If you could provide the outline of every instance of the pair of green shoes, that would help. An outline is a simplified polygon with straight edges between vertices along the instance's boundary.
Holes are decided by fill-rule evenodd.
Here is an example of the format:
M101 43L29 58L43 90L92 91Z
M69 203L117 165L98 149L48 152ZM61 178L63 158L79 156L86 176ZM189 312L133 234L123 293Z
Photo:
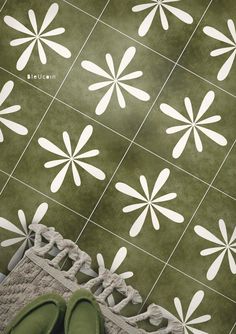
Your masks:
M104 334L104 324L102 315L99 306L91 293L86 290L82 289L75 292L70 299L67 306L63 298L56 294L47 294L39 297L22 309L19 313L6 329L4 333L9 334L56 334L61 333L64 325L64 334Z

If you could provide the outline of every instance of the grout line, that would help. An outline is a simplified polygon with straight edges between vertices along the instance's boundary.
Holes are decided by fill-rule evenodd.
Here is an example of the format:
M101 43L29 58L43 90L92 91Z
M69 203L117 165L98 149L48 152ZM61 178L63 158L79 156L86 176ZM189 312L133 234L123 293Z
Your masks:
M29 146L39 128L47 114L50 108L59 92L67 78L77 60L92 34L98 23L99 18L101 17L106 8L110 1L111 0L108 0L99 17L96 21L88 35L78 53L74 60L69 68L69 69L65 76L56 92L41 119L38 124L29 140L19 158L10 175L11 176L13 175L24 154ZM9 177L0 192L0 196L2 194L8 183L10 179L10 177Z
M145 116L137 131L134 136L124 154L121 160L113 173L104 190L97 202L94 208L90 214L88 220L78 236L76 240L76 242L77 242L83 233L87 226L89 220L90 220L98 206L113 179L119 168L129 151L131 147L143 126L153 108L171 76L175 69L177 64L181 58L192 38L198 28L200 23L211 4L213 0L210 0L209 4L208 5L202 15L199 21L196 26L187 42L179 56L177 60L166 79L164 83L153 102L149 110Z
M157 261L163 263L164 265L167 264L167 266L177 271L195 281L202 285L218 294L235 303L236 303L236 301L214 289L202 282L174 266L169 264L165 261L153 254L147 251L141 247L131 242L115 233L94 221L90 220L89 223L94 225L110 234L126 243L142 252L151 257ZM22 184L28 188L36 192L54 202L60 206L80 217L86 220L89 218L81 214L69 207L61 203L42 192L33 187L21 180L16 177L12 176L10 178ZM2 170L0 170L0 172L6 175L10 175L8 173Z
M99 22L104 25L124 36L131 40L147 49L174 64L176 64L174 60L153 49L147 45L134 38L114 27L106 22L99 19ZM177 66L187 71L193 75L212 85L216 88L235 98L236 98L236 95L228 91L214 83L205 78L191 70L182 65L178 63ZM87 15L94 19L98 19L95 16L75 5L66 0L61 0L64 2Z
M6 4L8 0L5 0L3 4L0 9L0 13L2 11Z
M229 333L229 334L233 334L233 331L236 327L236 322L235 322L232 328Z
M143 303L139 311L140 312L150 296L152 292L156 286L160 278L165 270L167 265L169 265L169 263L179 244L186 232L196 214L198 210L202 204L208 193L211 188L212 183L214 182L217 176L227 159L230 153L233 148L236 141L236 140L235 140L232 145L222 162L218 170L212 180L211 183L207 189L205 193L199 203L193 214L185 228L182 234L177 242L168 259L167 260L165 265L160 273L157 278L154 284L150 290Z

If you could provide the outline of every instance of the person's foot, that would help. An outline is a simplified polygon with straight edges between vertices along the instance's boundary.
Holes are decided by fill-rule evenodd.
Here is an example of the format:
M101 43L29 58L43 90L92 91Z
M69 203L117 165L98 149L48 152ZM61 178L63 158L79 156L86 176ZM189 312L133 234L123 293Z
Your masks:
M63 324L64 317L66 310L66 304L63 298L58 295L54 294L47 294L37 298L30 303L19 312L13 320L7 327L4 332L4 334L49 334L53 333L58 334L58 330Z
M92 294L88 291L84 289L80 289L73 294L68 303L65 318L65 334L104 334L104 328L103 317L100 310L99 306Z

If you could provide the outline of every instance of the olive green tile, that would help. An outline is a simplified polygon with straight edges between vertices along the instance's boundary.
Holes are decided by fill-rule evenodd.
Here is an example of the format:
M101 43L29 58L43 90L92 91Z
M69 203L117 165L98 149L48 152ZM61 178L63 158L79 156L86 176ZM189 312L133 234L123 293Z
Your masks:
M0 65L10 71L40 88L52 94L56 92L68 71L73 61L84 43L94 24L94 19L61 1L56 2L52 1L46 1L40 2L36 0L29 1L25 0L20 2L16 0L9 0L0 14L0 21L1 39L0 43L1 53L1 58ZM55 43L59 43L64 49L59 50L62 56L42 42L45 52L47 60L46 64L42 64L40 60L37 46L35 46L26 66L22 69L17 70L16 65L19 58L30 43L29 42L15 46L10 46L10 42L15 39L28 37L29 35L16 30L7 25L3 20L10 20L9 16L17 20L27 28L33 31L28 15L29 9L34 10L39 30L46 14L51 7L48 19L51 20L54 16L56 12L56 6L59 6L58 13L43 33L59 28L64 28L65 32L56 31L60 34L53 36L48 36L47 39Z
M105 26L99 23L73 68L59 94L59 98L62 100L109 127L129 137L133 137L151 106L165 81L173 65L169 62L134 42ZM109 73L108 65L106 63L106 54L110 53L114 61L115 73L117 73L121 60L126 51L136 48L136 53L122 73L119 77L138 71L142 71L142 75L135 79L121 81L124 83L141 90L149 95L150 99L145 101L133 96L120 86L119 86L124 96L126 106L123 110L118 103L118 101L115 89L107 108L103 113L98 115L96 111L97 106L102 98L110 88L110 85L101 89L95 91L91 91L87 88L91 85L108 79L90 72L81 66L83 61L89 61L94 63Z
M183 231L202 197L206 189L205 185L187 174L169 165L160 159L138 147L132 147L122 164L92 217L92 220L147 251L164 260L168 258ZM157 178L161 172L166 172L169 168L170 174L163 186L159 191L155 198L171 193L176 193L178 197L168 201L163 201L160 205L177 213L184 217L184 222L180 223L176 223L162 214L158 211L156 211L160 226L159 230L153 229L150 213L149 211L143 226L139 233L135 236L130 236L130 229L136 220L146 207L140 208L132 212L125 213L121 210L128 205L144 202L142 200L133 198L118 191L115 187L118 182L124 183L130 186L144 196L139 180L141 174L146 177L150 193L151 193ZM160 179L165 179L162 175Z
M184 326L186 333L211 333L228 334L230 331L235 321L236 304L224 297L212 291L208 288L202 285L182 274L168 267L164 271L146 304L156 303L164 307L176 317L180 320L179 313L176 311L182 308L183 316L185 322ZM181 306L174 306L181 303ZM190 307L190 302L192 303Z
M28 85L24 83L20 80L10 75L4 71L0 70L1 79L0 80L0 92L1 90L3 95L5 90L8 94L0 107L0 114L2 111L0 122L0 126L3 136L3 141L0 142L0 168L7 172L11 172L28 142L30 138L47 108L51 100L51 98ZM3 110L15 106L15 112L12 112L8 109L9 113Z
M136 139L138 143L205 181L211 182L221 163L224 159L230 148L235 138L235 134L234 125L236 121L235 106L235 99L227 95L219 89L211 86L204 81L179 68L177 68L171 77L144 125ZM174 114L173 109L177 110L180 114L177 118L183 116L189 120L191 120L186 110L184 101L187 96L191 100L193 111L193 120L195 121L203 101L206 107L200 109L205 111L197 122L217 116L209 120L209 124L199 124L209 135L209 136L201 130L197 130L202 142L202 152L198 151L195 142L193 129L195 122L192 122L192 130L182 154L175 155L174 148L185 133L187 134L188 129L182 129L181 131L166 130L173 127L187 125L184 121L176 119ZM163 104L166 104L173 108L169 111L169 115L163 112ZM167 131L173 132L168 135ZM182 141L181 147L184 146ZM210 133L207 129L211 130Z
M4 219L11 223L17 228L19 229L19 233L8 230L0 226L0 272L7 273L9 263L13 256L26 239L26 245L21 248L22 252L28 248L28 244L27 240L33 240L34 235L29 233L28 226L25 230L18 217L19 210L23 210L26 218L26 226L30 225L36 211L41 212L42 219L40 223L44 224L48 226L52 226L66 238L74 240L75 236L79 234L85 223L84 219L59 205L53 201L15 180L11 179L0 197L0 224ZM15 238L22 238L22 240L13 240L12 245L7 246L3 243L7 240ZM21 251L17 254L20 256ZM35 222L39 222L36 218Z
M126 284L132 286L139 291L142 297L145 297L153 285L157 277L161 271L164 265L163 263L148 255L131 245L110 233L90 222L78 241L79 247L88 253L92 258L92 267L96 274L98 270L97 254L101 254L106 268L110 269L118 274L122 274L126 273L126 275L131 276L125 280ZM127 306L122 312L122 314L136 314L141 305L131 306L132 307ZM114 295L115 299L120 297L118 295Z
M71 4L87 12L92 15L96 16L96 17L100 16L101 13L105 6L107 2L107 0L68 0L70 1L65 1L69 4Z
M212 188L209 192L196 214L187 231L180 243L171 260L170 263L176 267L232 299L236 300L235 285L235 245L235 231L233 236L233 232L235 228L235 201ZM228 236L228 242L224 241L221 231ZM228 253L232 254L232 260L230 256L232 267L230 270ZM224 246L228 244L232 245L230 251L230 246ZM202 255L199 253L206 249ZM218 259L212 267L212 265L217 258ZM219 248L217 252L217 247L222 247L222 249ZM219 239L217 241L214 236ZM219 266L217 270L217 262ZM219 228L219 221L220 219L220 227ZM224 229L224 223L226 227ZM231 236L232 239L230 243Z
M235 77L236 73L236 64L233 62L230 72L226 71L222 71L228 76L224 76L218 79L218 74L223 65L229 58L234 49L222 54L218 56L211 56L210 53L215 50L226 48L235 45L235 42L230 32L227 24L228 20L233 20L234 24L236 24L235 6L235 0L230 0L224 3L219 0L214 0L211 5L192 40L191 41L180 62L184 66L231 93L235 95L236 93ZM233 44L227 44L227 42L221 41L209 36L202 31L206 27L211 27L219 31L218 37L222 33L226 37L221 36L222 40L227 38L231 40ZM217 35L215 30L213 35ZM228 63L229 66L230 59Z
M167 30L163 29L160 18L159 6L157 10L152 23L148 31L144 36L140 36L139 31L141 25L147 16L145 27L149 26L152 14L148 15L154 10L157 1L127 0L121 6L119 1L111 0L111 1L104 14L102 20L124 33L153 49L170 58L175 61L181 53L197 24L209 2L208 0L192 1L183 1L176 3L168 3L167 6L172 6L171 10L175 8L185 12L184 17L187 13L187 17L188 25L174 15L166 8L162 7L169 23L169 29ZM150 7L144 10L136 12L132 11L132 8L142 4L150 5Z
M16 170L15 175L20 179L80 213L88 217L121 159L128 145L128 143L119 136L101 126L86 118L80 114L58 102L54 102L26 152ZM70 137L72 149L73 153L81 135L85 128L87 133L93 127L93 132L90 138L81 151L84 153L91 150L99 150L99 154L91 158L84 158L80 160L86 163L90 164L100 170L97 179L77 165L81 180L81 186L76 186L72 174L72 167L70 166L61 187L55 192L51 187L52 182L65 165L65 163L51 168L45 168L44 164L50 161L65 158L59 155L54 154L41 147L38 142L39 138L44 138L53 143L63 151L67 153L63 140L63 132L67 132ZM101 173L105 173L105 180L99 178ZM98 170L92 172L96 174Z
M8 178L8 175L7 175L1 171L0 172L0 190L1 188L0 193L2 189L6 182Z
M222 168L221 169L214 182L213 185L214 186L228 194L234 197L236 197L236 193L235 184L234 180L236 179L236 172L235 168L236 164L236 148L234 147L230 153Z

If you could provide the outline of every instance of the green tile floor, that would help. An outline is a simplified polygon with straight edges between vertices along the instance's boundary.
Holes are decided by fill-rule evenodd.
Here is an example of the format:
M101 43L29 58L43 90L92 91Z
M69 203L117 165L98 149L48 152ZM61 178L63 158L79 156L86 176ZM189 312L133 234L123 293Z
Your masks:
M236 86L235 82L236 64L236 5L234 0L179 0L59 0L55 2L50 0L8 0L0 2L0 262L0 280L10 272L33 242L27 226L33 221L53 226L66 237L75 241L93 257L93 270L97 271L99 259L103 258L107 267L126 277L127 282L139 289L143 297L143 307L150 302L158 303L177 316L185 327L185 334L236 334L236 288L235 163ZM125 314L140 311L140 306L126 309Z

